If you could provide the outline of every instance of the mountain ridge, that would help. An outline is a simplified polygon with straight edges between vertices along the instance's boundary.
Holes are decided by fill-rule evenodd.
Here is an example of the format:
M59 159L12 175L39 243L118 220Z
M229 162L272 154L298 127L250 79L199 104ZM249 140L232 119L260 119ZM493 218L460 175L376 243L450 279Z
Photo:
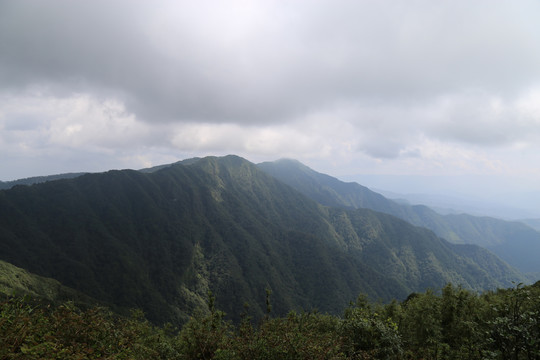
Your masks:
M325 205L352 208L364 207L396 216L414 225L425 227L433 231L439 236L444 238L453 243L474 244L487 248L516 268L526 273L540 274L540 264L537 260L537 254L540 254L540 232L522 223L515 221L506 221L485 216L479 217L466 214L455 214L441 215L425 205L409 205L395 202L356 183L346 183L328 175L319 173L296 161L282 160L274 162L265 162L258 165L261 169L293 187L307 196Z
M493 257L484 261L501 272L492 275L485 264L477 265L468 250L451 244L425 229L413 226L395 217L365 209L348 209L323 206L261 170L255 164L236 156L204 158L163 167L154 171L117 170L52 181L0 191L0 259L43 276L47 276L99 300L124 308L141 307L152 321L182 323L197 308L203 307L209 290L217 296L217 306L238 321L244 303L249 302L252 315L260 317L265 313L265 288L273 291L273 308L277 315L296 309L318 309L325 312L339 312L360 293L385 301L395 298L402 299L412 292L452 282L474 290L511 286L512 281L523 281L522 276Z

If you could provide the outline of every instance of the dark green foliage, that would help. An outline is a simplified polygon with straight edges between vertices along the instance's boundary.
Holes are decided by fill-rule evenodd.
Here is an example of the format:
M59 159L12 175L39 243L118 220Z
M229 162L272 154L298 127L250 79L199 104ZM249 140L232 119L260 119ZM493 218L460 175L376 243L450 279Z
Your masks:
M530 360L540 358L539 338L540 320L540 285L516 287L480 295L449 284L440 291L417 293L402 302L394 301L386 305L371 302L363 295L347 308L341 317L315 312L292 312L280 317L265 317L256 323L246 314L237 326L226 320L223 312L215 308L215 298L209 293L206 308L199 308L179 332L169 326L155 327L143 318L140 312L135 312L129 317L120 317L103 308L90 308L82 310L69 303L54 308L27 298L12 298L0 304L0 359L222 359L234 360L281 359L289 360L328 359L417 359L468 360L492 359L503 360Z
M232 326L224 320L225 313L215 309L215 298L210 291L208 294L208 314L197 311L195 316L191 318L184 326L179 336L180 342L180 350L184 359L213 359L218 351L223 348L228 346L228 342L232 335Z
M517 288L501 291L501 296L491 307L493 318L489 323L490 327L490 339L492 347L498 349L504 359L536 359L540 358L540 291L536 288L531 287L525 288L518 284Z
M0 358L5 359L168 359L179 358L170 329L166 327L159 329L154 327L137 315L131 318L119 318L103 308L93 308L83 311L78 309L69 303L55 308L41 306L25 299L9 299L1 304L0 317Z
M519 285L510 289L478 295L448 284L442 291L441 296L429 291L423 294L418 294L402 304L401 312L397 319L405 348L414 357L438 359L539 359L540 349L538 344L540 324L539 310L540 302L540 288L536 286L523 287Z
M339 320L334 317L317 313L299 313L291 312L286 317L266 319L259 327L254 328L249 324L244 323L239 327L227 353L229 358L246 360L251 359L334 359L343 358L342 341L339 330Z
M402 343L397 324L383 311L379 311L372 307L364 296L360 296L355 304L346 309L344 318L341 322L340 332L343 339L343 348L349 359L350 358L400 359L403 354Z

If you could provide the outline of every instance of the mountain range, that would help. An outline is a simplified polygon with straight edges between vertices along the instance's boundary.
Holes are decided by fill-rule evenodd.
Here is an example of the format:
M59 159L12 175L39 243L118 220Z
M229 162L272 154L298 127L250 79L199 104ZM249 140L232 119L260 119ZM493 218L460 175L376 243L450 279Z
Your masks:
M324 205L351 208L366 208L396 216L412 224L430 229L439 236L453 243L460 244L475 244L488 249L514 267L525 273L532 273L535 278L540 272L540 263L537 258L540 253L540 232L531 227L538 223L533 220L527 220L528 225L517 221L507 221L495 218L483 216L474 216L466 214L455 214L441 215L427 206L419 205L410 205L400 202L393 201L356 183L346 183L328 175L319 173L295 160L283 159L278 161L263 163L258 165L262 170L296 189L307 196Z
M0 181L0 190L4 189L8 189L14 186L19 185L28 185L61 179L65 179L74 178L82 175L86 173L64 173L60 174L45 176L38 176L20 179L15 180L11 181Z
M527 277L487 250L461 238L450 238L453 244L417 222L429 220L429 208L408 208L393 202L357 184L343 183L334 178L317 173L297 162L281 161L256 165L242 158L232 155L189 160L145 170L116 170L12 187L0 192L0 260L39 276L53 279L65 287L117 309L141 308L154 323L182 324L197 309L203 307L210 291L217 297L216 306L228 313L231 319L238 320L244 312L260 318L266 312L265 295L271 290L272 311L278 315L299 309L338 313L362 292L374 300L405 299L410 293L432 288L440 288L449 282L478 291L510 286L514 283L528 281Z

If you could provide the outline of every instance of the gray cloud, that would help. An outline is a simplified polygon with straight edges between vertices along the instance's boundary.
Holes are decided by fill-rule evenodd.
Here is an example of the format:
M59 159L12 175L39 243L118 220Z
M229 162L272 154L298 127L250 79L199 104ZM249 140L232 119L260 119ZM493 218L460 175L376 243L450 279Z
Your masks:
M0 13L2 28L0 39L0 74L3 86L23 88L37 83L59 93L73 91L112 95L127 103L128 108L145 121L194 121L248 123L282 122L339 101L429 102L435 95L476 87L492 91L516 91L538 78L537 28L528 12L539 7L533 2L508 3L503 1L457 2L439 2L417 1L413 4L390 1L345 1L338 3L326 1L254 4L234 2L223 5L205 2L195 6L190 2L164 2L157 5L135 1L50 2L40 3L4 1Z

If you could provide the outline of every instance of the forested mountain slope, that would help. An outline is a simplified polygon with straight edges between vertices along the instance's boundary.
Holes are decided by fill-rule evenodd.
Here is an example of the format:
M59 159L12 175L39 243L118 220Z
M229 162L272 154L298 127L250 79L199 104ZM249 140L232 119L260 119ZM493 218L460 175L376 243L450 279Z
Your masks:
M283 314L289 310L318 308L322 311L339 312L362 291L374 299L402 299L413 291L421 291L427 287L441 287L448 281L476 290L510 286L512 281L523 281L521 276L496 258L487 256L481 264L474 258L480 249L452 245L426 229L416 227L394 217L364 209L352 210L324 207L262 171L252 163L233 155L221 158L210 157L172 165L153 172L126 170L92 174L0 191L0 259L39 275L53 278L98 300L122 307L141 307L152 321L182 323L197 307L205 305L208 289L216 295L218 307L237 319L247 301L252 315L261 316L265 311L265 289L272 289L273 312Z
M42 300L50 304L61 304L67 301L71 301L84 306L90 306L103 305L94 299L63 285L56 280L35 275L4 261L0 260L0 302L3 298L29 296L38 300Z
M441 215L426 206L420 205L412 206L395 202L356 183L347 183L330 176L315 171L295 160L282 159L274 162L259 163L259 168L322 204L330 206L338 206L352 208L367 208L396 216L418 226L425 227L435 232L439 236L453 243L462 244L474 244L487 248L511 265L524 272L535 273L540 273L540 263L538 259L540 252L540 233L522 223L501 220L489 217L478 217L465 214L455 215Z

